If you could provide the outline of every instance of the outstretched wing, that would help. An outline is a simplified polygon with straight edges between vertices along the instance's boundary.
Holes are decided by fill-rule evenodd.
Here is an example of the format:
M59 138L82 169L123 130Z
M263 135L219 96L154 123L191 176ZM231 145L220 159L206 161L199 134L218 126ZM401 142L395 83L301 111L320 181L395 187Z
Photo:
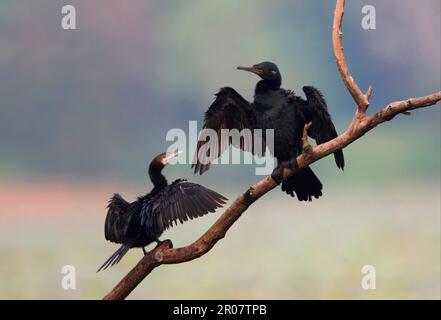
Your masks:
M246 151L253 152L253 136L249 137L240 136L239 141L230 139L222 139L221 129L236 129L240 132L244 129L253 129L255 125L255 111L251 104L241 96L233 89L229 87L223 87L216 95L216 99L205 113L204 124L197 145L196 153L193 161L192 168L194 167L194 172L201 174L208 170L212 161L218 157L232 144L236 147ZM209 131L216 135L216 141L211 141L208 135Z
M177 220L181 223L190 219L200 217L210 212L214 212L218 208L223 206L227 199L218 193L203 186L195 183L188 182L183 179L175 181L162 190L157 194L153 196L144 204L147 208L143 208L142 213L146 215L141 217L141 223L144 223L147 228L159 228L160 233L172 226L174 222L177 226Z
M304 86L303 89L307 99L307 107L305 111L305 118L306 122L312 122L312 125L308 131L308 135L316 140L318 145L333 139L338 136L330 115L328 111L325 99L319 90L311 86ZM340 149L334 152L334 156L337 167L343 170L345 165L343 151Z
M125 200L118 194L114 194L110 200L108 206L107 205L108 210L105 222L105 239L117 243L123 243L124 239L125 231L128 225L130 217L129 211L130 207L130 203Z

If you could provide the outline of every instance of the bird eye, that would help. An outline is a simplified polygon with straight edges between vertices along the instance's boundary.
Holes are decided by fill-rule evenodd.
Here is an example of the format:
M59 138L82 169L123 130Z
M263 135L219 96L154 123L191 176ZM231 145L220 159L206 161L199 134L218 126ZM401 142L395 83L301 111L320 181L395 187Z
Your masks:
M277 71L273 70L270 72L273 74L277 74Z

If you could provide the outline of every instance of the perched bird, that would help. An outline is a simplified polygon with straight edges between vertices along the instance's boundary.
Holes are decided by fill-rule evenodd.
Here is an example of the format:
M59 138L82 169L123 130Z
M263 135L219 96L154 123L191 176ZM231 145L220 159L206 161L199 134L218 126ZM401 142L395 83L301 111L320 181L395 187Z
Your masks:
M282 182L282 190L294 197L294 192L300 201L312 200L312 197L317 198L322 195L322 184L309 166L298 170L296 158L302 151L302 137L305 124L312 122L311 126L308 130L308 135L316 140L318 145L338 136L330 115L324 98L319 90L311 86L304 86L303 90L306 96L306 101L292 92L281 88L282 78L277 65L271 62L263 62L250 67L238 67L237 69L247 71L257 75L262 79L256 84L253 104L247 101L231 87L224 87L216 94L216 98L205 114L203 129L211 129L216 131L218 140L222 137L221 129L236 129L240 131L246 128L251 130L262 129L264 134L266 129L274 129L274 147L268 146L278 161L278 165L271 175L278 184L283 180L283 167L290 167L295 173ZM228 141L217 141L215 145L218 146L217 153L210 154L210 149L207 151L201 148L209 141L210 137L204 138L200 136L193 165L195 172L201 174L208 170L211 161L222 154L232 142ZM246 151L250 151L256 154L256 145L259 141L254 139L248 145L242 140L234 146ZM338 150L333 154L338 168L344 170L344 158L342 150ZM263 145L262 149L265 150L265 135L263 135ZM206 159L201 162L201 157Z
M154 187L148 194L138 197L136 201L130 203L123 199L119 194L115 194L109 201L107 214L105 222L105 238L111 242L123 244L120 248L104 262L98 271L105 269L118 263L130 248L138 247L143 249L144 254L147 254L144 247L153 242L161 243L159 238L164 231L178 222L182 223L190 219L200 217L215 210L225 204L226 198L218 193L198 184L188 182L184 179L178 179L170 185L160 171L174 158L181 152L163 153L155 157L149 165L149 175Z

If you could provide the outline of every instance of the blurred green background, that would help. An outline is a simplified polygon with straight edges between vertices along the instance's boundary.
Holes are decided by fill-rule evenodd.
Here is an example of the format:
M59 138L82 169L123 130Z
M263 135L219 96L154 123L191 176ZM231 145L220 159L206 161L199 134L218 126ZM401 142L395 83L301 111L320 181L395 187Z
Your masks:
M71 0L77 11L77 30L65 31L60 26L62 1L38 0L0 2L0 256L0 299L67 299L102 298L141 257L141 250L133 250L115 268L96 274L96 269L118 247L104 240L103 229L106 202L113 192L120 192L130 200L151 188L146 176L146 167L153 156L167 149L166 132L173 127L187 130L189 120L201 120L216 91L225 84L234 87L248 99L252 99L256 78L235 70L236 65L249 65L266 60L277 62L283 77L283 86L301 94L301 87L306 84L317 86L323 91L339 132L344 130L352 118L354 105L337 72L331 46L333 1L231 1L163 1ZM311 203L301 203L275 190L251 207L213 250L200 259L182 265L164 266L154 271L129 297L150 299L169 298L253 298L270 299L335 298L339 299L440 298L440 104L434 107L413 112L411 117L401 116L371 132L345 150L347 167L344 172L338 172L331 157L322 160L313 167L324 183L324 197ZM436 0L413 1L409 0L352 0L347 3L344 27L344 45L350 69L363 90L370 84L375 88L369 112L374 112L389 102L441 90L440 65L441 49L440 2ZM202 177L192 175L189 165L177 165L165 169L169 180L184 176L214 189L232 199L241 191L261 178L254 175L254 165L216 165ZM188 244L201 235L221 211L167 232L162 239L170 237L176 246ZM375 5L378 29L367 31L361 28L361 8L366 4ZM368 291L361 289L361 267L372 264L377 270L377 289ZM77 269L77 290L61 289L61 267L70 264Z

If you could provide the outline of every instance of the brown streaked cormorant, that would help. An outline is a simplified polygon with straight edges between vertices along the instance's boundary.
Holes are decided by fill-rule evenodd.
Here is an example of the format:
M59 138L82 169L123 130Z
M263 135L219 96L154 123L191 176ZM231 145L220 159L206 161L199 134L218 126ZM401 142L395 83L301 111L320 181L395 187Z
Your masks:
M118 263L130 248L138 247L143 249L144 254L146 254L144 247L154 242L161 243L159 238L164 231L175 224L199 217L215 210L223 205L227 199L218 193L199 184L188 182L184 179L179 179L169 184L161 171L179 152L173 153L163 153L155 157L149 165L149 175L154 187L149 194L138 197L136 201L130 203L123 199L119 194L115 194L109 201L107 214L105 222L105 238L111 242L123 244L120 248L104 262L98 271L105 269Z
M226 86L218 92L215 100L205 114L203 129L212 129L216 131L220 140L222 129L263 129L263 135L266 129L274 129L274 146L269 151L278 159L278 164L272 175L273 179L279 184L282 180L283 167L289 167L295 172L282 183L282 190L294 197L294 192L300 201L310 200L322 196L322 184L309 166L303 168L299 170L295 159L302 151L302 135L305 124L312 122L307 134L316 140L318 145L338 136L330 115L324 98L319 90L311 86L304 86L303 90L306 96L306 101L291 91L281 88L281 77L278 67L273 62L263 62L250 67L238 67L237 69L255 73L261 78L255 88L254 103L249 103L232 88ZM209 137L205 139L200 137L195 157L196 161L193 165L195 172L201 174L208 170L211 161L222 154L232 142L228 141L223 143L217 142L218 150L217 155L204 154L204 150L198 153L202 146L209 141ZM342 150L337 150L334 154L337 167L343 170L344 166L344 158ZM255 145L257 141L253 141L254 146L247 146L242 139L237 147L245 151L256 153ZM262 141L265 145L265 134Z

